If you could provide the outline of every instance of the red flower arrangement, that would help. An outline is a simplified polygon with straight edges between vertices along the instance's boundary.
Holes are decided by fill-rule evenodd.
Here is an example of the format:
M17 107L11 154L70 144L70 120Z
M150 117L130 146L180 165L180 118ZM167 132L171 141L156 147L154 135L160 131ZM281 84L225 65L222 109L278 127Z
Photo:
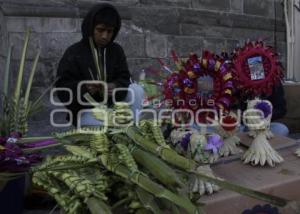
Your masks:
M190 54L189 58L184 62L179 60L174 51L172 52L173 58L177 66L177 71L171 73L166 79L163 85L164 86L163 91L165 100L172 100L172 107L175 109L188 109L194 112L200 109L207 108L217 110L222 110L229 111L230 104L233 100L232 96L234 88L232 70L232 65L222 57L216 56L208 51L204 51L202 57L200 60L196 54ZM204 77L208 77L212 79L212 93L207 96L203 96L198 81ZM199 115L201 121L208 115ZM178 100L185 101L183 102L178 102Z
M283 77L283 69L273 48L269 46L265 46L262 41L257 41L255 42L247 42L244 47L236 49L233 56L234 72L234 76L235 82L238 88L243 94L247 95L258 96L262 94L270 95L272 92L273 86L279 83ZM258 76L255 76L255 72L258 72ZM253 62L252 64L251 59Z

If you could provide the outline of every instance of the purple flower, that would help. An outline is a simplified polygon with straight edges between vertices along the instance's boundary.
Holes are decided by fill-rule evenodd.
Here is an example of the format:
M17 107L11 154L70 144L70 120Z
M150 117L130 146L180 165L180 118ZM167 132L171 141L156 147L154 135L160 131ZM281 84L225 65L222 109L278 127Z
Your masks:
M264 101L260 101L262 102L258 102L254 107L254 108L262 111L264 115L264 118L268 117L272 112L272 108L269 103L268 103Z
M220 148L224 143L220 136L216 134L211 134L213 135L208 136L207 143L205 146L204 150L208 151L212 151L214 154L218 154L217 153Z
M6 144L2 150L0 152L0 171L21 172L27 170L31 165L32 164L39 162L41 160L41 156L37 154L24 154L21 148L15 144Z
M4 145L6 143L7 139L6 137L2 137L1 135L0 140L0 145Z
M188 134L185 134L181 140L176 143L181 145L181 147L185 150L183 151L187 151L190 141L190 138L192 134L190 133L186 133Z

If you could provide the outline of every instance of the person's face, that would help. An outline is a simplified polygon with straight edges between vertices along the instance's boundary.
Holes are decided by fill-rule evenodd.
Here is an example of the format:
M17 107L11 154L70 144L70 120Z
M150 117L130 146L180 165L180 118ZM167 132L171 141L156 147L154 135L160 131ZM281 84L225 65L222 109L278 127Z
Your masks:
M103 47L107 45L111 40L113 36L114 31L114 27L107 27L107 26L103 24L99 24L95 26L94 31L94 40L95 42L98 47Z

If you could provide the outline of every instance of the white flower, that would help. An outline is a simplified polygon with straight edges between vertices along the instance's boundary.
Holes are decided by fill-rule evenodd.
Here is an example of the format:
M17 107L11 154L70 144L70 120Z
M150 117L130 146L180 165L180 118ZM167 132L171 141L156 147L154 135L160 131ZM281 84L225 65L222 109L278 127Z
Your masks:
M7 143L15 143L19 140L17 138L11 137L7 139Z

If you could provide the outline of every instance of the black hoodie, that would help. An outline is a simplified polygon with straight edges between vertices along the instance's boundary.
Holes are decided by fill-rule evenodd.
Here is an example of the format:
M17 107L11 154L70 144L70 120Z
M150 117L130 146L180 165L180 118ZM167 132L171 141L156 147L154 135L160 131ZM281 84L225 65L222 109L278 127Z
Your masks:
M80 105L77 99L77 86L81 80L92 80L91 73L93 73L93 77L97 76L96 68L94 62L89 42L89 37L93 35L94 25L94 19L95 15L105 8L111 8L117 12L118 16L118 24L114 31L114 34L110 43L105 47L100 49L102 56L102 69L106 71L108 84L109 82L115 83L117 87L128 87L130 83L130 74L128 69L126 57L122 48L119 44L115 43L114 41L121 27L121 19L115 7L105 3L96 5L92 8L83 20L81 29L82 33L82 40L68 47L59 63L57 74L58 80L55 87L63 87L71 89L73 93L73 99L70 105L66 105L66 108L72 111L73 115L73 124L76 125L77 117L77 113L82 109L92 107L90 106L84 106ZM70 99L68 93L62 91L58 91L57 95L62 102L66 102ZM117 102L123 100L126 96L127 92L118 92L116 98ZM82 96L87 91L85 87L82 87ZM108 99L108 105L112 105L112 100ZM98 101L102 99L99 97L94 97ZM85 101L83 97L81 96L83 101Z

